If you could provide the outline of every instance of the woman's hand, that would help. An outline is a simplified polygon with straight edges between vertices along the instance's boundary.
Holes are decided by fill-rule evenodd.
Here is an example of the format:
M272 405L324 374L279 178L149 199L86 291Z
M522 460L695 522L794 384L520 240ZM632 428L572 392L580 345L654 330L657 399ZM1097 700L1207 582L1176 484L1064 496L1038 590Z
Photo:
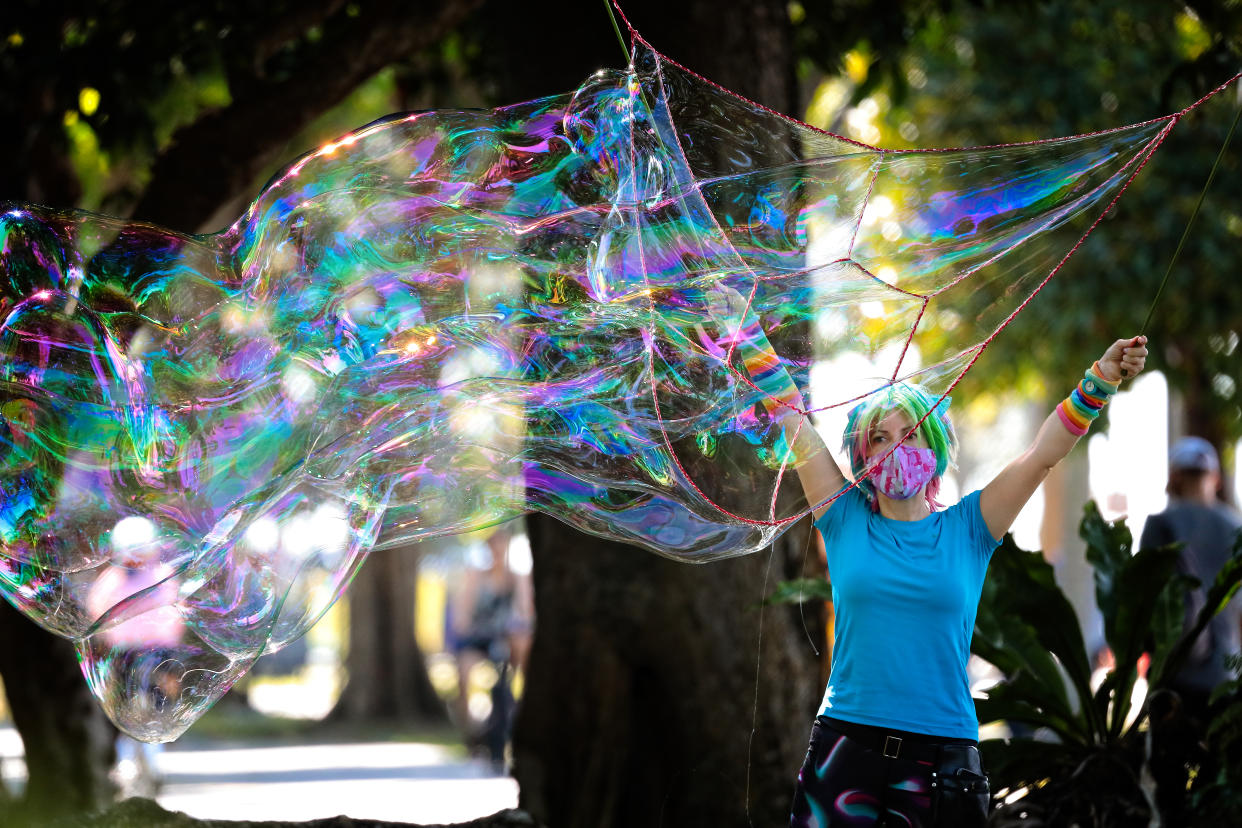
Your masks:
M1134 377L1143 370L1148 352L1146 347L1147 339L1146 335L1131 338L1116 340L1105 352L1098 362L1102 375L1102 379L1114 382Z

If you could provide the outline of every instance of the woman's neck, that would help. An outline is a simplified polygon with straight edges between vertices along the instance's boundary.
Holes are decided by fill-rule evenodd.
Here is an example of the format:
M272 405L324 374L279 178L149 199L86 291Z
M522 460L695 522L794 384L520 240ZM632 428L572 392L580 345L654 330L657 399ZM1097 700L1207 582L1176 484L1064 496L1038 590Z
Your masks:
M924 492L921 491L914 496L904 500L891 499L882 493L877 492L879 511L885 518L904 521L917 521L929 516L931 512Z

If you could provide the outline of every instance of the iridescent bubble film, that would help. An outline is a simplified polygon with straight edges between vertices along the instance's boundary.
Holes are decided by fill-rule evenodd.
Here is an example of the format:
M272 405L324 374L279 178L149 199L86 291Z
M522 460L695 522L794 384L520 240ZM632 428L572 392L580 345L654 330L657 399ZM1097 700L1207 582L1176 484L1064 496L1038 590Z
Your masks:
M1020 146L936 152L886 152L813 130L733 96L673 64L639 40L632 70L597 73L573 93L486 111L432 111L389 117L329 144L288 166L227 231L198 237L92 214L6 204L0 218L0 589L9 602L47 629L75 640L90 688L121 729L146 741L175 739L258 658L298 638L331 606L372 549L485 527L537 509L589 532L694 563L758 550L809 509L795 469L811 457L790 447L812 413L830 425L861 397L904 379L944 394L1133 176L1176 117L1090 136Z

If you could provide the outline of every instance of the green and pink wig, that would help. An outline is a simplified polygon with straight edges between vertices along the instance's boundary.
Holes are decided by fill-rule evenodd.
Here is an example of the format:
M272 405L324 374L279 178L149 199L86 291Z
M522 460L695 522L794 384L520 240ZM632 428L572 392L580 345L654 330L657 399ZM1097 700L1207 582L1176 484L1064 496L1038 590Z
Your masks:
M928 506L933 512L942 506L935 498L939 492L943 476L947 469L955 466L958 445L954 429L948 414L951 398L940 400L918 384L894 382L885 389L872 393L850 411L843 438L843 448L849 458L851 473L859 488L866 495L874 511L879 507L874 486L867 474L867 452L869 436L876 424L894 412L901 412L913 423L922 423L918 427L936 458L936 473L926 486L925 495Z

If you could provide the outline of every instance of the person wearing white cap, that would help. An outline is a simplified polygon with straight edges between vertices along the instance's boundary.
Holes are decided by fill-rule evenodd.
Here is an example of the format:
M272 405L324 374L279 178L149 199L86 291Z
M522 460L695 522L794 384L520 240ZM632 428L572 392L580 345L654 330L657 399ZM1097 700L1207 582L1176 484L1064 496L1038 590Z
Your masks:
M1211 443L1199 437L1191 436L1179 439L1170 450L1168 491L1171 500L1167 508L1147 521L1140 540L1141 550L1178 542L1184 543L1178 569L1198 579L1202 585L1191 590L1185 620L1188 626L1205 604L1207 589L1231 554L1237 534L1242 525L1242 515L1218 498L1220 468L1217 453ZM1187 713L1206 726L1210 695L1215 686L1233 677L1225 664L1225 657L1242 649L1242 599L1236 598L1217 615L1196 641L1185 666L1171 686L1181 697Z

